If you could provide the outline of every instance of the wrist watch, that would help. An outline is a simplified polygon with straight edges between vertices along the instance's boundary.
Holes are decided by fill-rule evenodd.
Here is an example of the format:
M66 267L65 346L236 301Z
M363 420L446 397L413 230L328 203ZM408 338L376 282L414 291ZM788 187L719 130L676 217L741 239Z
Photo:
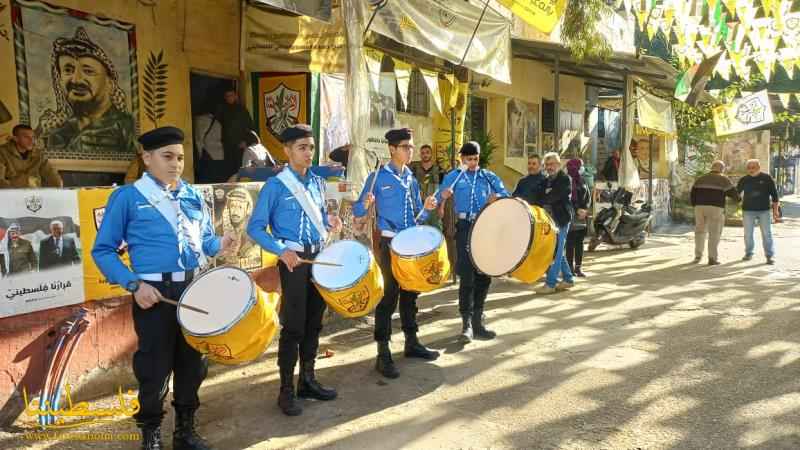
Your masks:
M125 287L125 289L131 293L135 293L139 288L141 284L141 280L137 279L128 283Z

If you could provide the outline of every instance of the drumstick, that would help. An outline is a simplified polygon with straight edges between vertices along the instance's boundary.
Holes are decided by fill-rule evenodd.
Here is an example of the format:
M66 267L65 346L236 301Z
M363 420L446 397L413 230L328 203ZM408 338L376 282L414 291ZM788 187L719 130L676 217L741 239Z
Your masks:
M208 315L208 311L192 306L186 304L180 303L174 300L166 298L159 294L159 301L161 301L178 307L182 307L189 310L203 314Z
M343 267L343 265L341 264L336 263L319 261L309 260L301 258L299 258L299 261L303 263L311 264L315 264L319 265L337 267Z
M446 189L451 189L454 187L461 177L466 171L466 167L465 165L461 165L460 167L461 171L456 178L452 184ZM415 222L417 222L425 209L424 210L424 206L420 211L415 218ZM442 191L441 190L440 188L436 193L433 194L434 196Z

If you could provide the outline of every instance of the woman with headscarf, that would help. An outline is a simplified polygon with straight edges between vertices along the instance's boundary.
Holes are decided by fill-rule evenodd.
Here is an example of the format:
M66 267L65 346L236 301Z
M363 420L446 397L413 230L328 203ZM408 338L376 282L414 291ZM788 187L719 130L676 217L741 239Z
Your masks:
M583 253L583 242L587 233L587 216L590 198L588 188L581 174L583 172L582 161L576 158L567 162L567 172L571 179L572 185L571 201L575 212L575 217L571 224L567 237L566 246L566 256L570 268L575 275L579 277L586 277L581 269Z

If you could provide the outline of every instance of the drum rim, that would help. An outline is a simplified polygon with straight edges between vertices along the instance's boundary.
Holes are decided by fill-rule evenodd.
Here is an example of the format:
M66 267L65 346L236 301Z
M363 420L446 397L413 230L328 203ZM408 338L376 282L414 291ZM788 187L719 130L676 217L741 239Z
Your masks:
M445 240L444 235L438 228L428 225L414 225L398 232L392 239L389 246L390 252L395 255L399 258L406 259L418 259L432 254L436 252L440 248L442 244ZM409 255L402 255L396 252L391 244L400 233L415 228L429 228L434 230L440 234L441 238L439 243L436 247L429 251L417 254Z
M344 239L335 242L328 247L332 247L340 242L355 242L364 247L367 251L369 262L362 274L351 284L343 287L331 288L326 287L319 283L314 276L313 269L311 272L312 281L315 285L320 286L324 289L330 292L338 292L350 289L361 283L364 278L368 275L374 262L374 257L371 250L365 245L357 240L348 239Z
M531 245L535 239L535 235L536 231L534 218L530 210L530 206L526 201L516 197L505 197L496 200L494 203L509 200L516 201L525 205L529 217L531 229L530 237L523 256L512 269L507 272L497 275L485 273L481 269L481 272L487 275L495 277L505 276L512 273L522 266L522 265L530 253ZM470 250L467 252L473 267L478 268L471 251L471 244L474 225L485 211L488 210L490 205L488 205L479 212L470 228L467 240Z
M252 309L257 299L254 283L248 272L238 267L229 265L222 265L206 271L193 279L185 289L178 301L179 304L182 303L186 295L194 284L202 278L202 276L222 269L233 269L241 272L251 281L250 288L250 299L248 303L238 316L227 325L223 326L221 329L205 333L199 333L189 332L181 319L180 305L176 314L178 322L182 329L192 336L197 337L204 337L217 336L225 333L229 331L245 317Z

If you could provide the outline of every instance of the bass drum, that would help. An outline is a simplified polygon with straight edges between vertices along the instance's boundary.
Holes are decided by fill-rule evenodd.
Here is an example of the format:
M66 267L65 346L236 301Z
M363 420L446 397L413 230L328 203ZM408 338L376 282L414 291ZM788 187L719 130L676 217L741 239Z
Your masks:
M367 247L359 242L351 240L340 240L327 247L318 254L316 259L320 261L341 264L341 266L331 266L316 264L312 266L312 279L320 294L327 304L340 315L350 318L363 316L372 311L383 296L384 288L384 280L380 269L374 257Z
M484 208L477 217L469 235L469 253L474 266L484 274L495 277L509 275L525 283L534 283L544 274L553 262L557 238L557 228L548 214L541 207L528 205L524 200L513 198L504 198L495 201Z

